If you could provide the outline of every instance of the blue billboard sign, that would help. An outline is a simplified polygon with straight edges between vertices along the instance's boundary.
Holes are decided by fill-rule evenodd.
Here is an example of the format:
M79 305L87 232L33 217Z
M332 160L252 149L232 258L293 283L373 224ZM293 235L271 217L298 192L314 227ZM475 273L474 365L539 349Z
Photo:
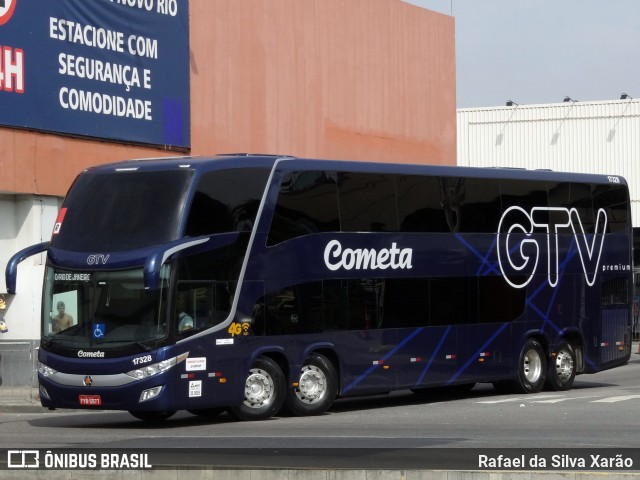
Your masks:
M0 125L18 127L119 141L189 148L190 144L189 47L188 0L0 0Z

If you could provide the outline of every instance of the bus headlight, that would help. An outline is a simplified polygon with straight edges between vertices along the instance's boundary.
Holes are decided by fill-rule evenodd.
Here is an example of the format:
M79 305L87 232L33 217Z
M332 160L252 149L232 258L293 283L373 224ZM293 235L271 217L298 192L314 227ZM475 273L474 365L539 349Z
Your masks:
M141 380L166 372L174 366L183 361L188 357L188 352L176 357L137 369L125 373L136 379Z
M156 386L158 387L151 388L143 391L139 399L139 403L146 402L144 401L150 400L158 396L162 392L163 388L163 386Z
M40 362L38 362L38 371L42 376L47 377L48 377L56 373L57 373L57 371L46 365Z

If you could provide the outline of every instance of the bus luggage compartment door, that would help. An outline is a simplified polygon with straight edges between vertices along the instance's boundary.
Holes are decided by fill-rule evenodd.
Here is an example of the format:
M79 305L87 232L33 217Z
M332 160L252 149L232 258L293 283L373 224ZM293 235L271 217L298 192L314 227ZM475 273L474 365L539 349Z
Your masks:
M602 365L629 357L631 345L628 332L630 310L628 306L618 306L616 307L602 309L601 315L602 321L602 327L600 345L600 364Z

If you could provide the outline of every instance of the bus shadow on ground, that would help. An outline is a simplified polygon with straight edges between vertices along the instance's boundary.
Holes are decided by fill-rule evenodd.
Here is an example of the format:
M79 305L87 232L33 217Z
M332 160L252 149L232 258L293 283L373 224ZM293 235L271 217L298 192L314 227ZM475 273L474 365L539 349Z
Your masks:
M183 410L164 421L146 422L135 419L126 412L114 411L103 411L87 412L58 410L45 417L31 420L30 425L45 428L82 428L93 429L97 426L104 429L135 430L143 429L147 430L181 428L186 426L227 424L236 422L226 411L214 417L197 416ZM467 391L461 392L447 388L431 388L415 393L409 390L396 391L385 394L365 396L344 397L337 399L331 409L323 415L327 415L394 407L437 404L461 400L514 396L514 399L526 397L526 394L503 394L496 391L492 384L482 383ZM566 394L572 390L585 390L618 386L617 384L576 380L571 390L564 392L543 391L538 394ZM275 417L266 422L294 417L283 410Z

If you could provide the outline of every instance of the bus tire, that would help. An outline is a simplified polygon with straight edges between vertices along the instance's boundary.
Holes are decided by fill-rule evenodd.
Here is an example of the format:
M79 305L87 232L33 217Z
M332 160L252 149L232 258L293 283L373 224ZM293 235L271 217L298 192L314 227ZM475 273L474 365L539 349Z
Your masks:
M284 403L286 392L285 377L281 369L275 361L267 357L258 357L249 371L245 381L245 393L244 402L240 405L229 408L229 412L235 419L248 421L268 419L278 413Z
M332 362L322 355L313 352L307 359L301 369L299 378L297 382L297 386L288 390L285 406L293 415L302 416L320 415L330 408L336 398L338 387L337 375L336 370Z
M518 358L518 369L516 379L512 383L514 393L526 394L539 392L544 386L547 372L546 355L540 343L534 339L528 339L525 343Z
M129 411L130 414L136 418L148 422L158 422L163 421L169 418L177 412L175 411Z
M576 362L574 350L568 343L562 343L559 348L555 357L550 359L545 386L548 389L554 391L562 391L569 390L573 384L576 373Z

